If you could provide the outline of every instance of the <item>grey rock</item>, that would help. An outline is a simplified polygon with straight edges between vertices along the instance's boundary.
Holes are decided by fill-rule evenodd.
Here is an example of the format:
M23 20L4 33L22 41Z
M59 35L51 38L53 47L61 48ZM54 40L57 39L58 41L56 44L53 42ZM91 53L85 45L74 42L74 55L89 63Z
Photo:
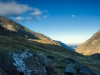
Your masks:
M69 65L66 66L65 72L75 74L77 73L76 69L74 69L74 67L69 64Z
M12 53L9 51L4 51L0 50L0 68L5 71L8 75L17 75L21 73L17 70L16 66L13 65L14 61L15 62L12 56Z
M27 50L23 51L20 50L12 52L7 51L9 52L2 51L4 52L0 52L1 53L0 58L0 66L4 71L10 75L53 75L55 71L56 70L52 67L51 62L51 60L46 58L42 53L34 53L31 51Z
M72 74L86 75L96 75L91 69L87 67L76 61L70 58L66 58L67 65L66 66L65 73ZM68 61L67 62L67 60L68 60Z

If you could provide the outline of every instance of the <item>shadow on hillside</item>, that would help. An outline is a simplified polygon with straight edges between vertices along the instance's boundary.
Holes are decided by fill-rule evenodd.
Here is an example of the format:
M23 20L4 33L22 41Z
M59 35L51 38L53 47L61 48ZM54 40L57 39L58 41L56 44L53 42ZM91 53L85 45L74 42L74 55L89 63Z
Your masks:
M40 39L36 37L35 36L35 35L27 31L20 29L17 30L17 32L13 31L6 30L4 27L2 27L1 23L0 26L0 35L5 36L19 36L28 38L35 39Z
M100 54L98 53L94 53L96 54L93 54L89 56L91 59L100 61Z
M80 56L84 57L84 56L78 53L63 47L59 46L60 45L50 44L46 44L37 42L33 41L35 42L29 41L30 42L30 46L28 43L27 46L32 48L32 46L34 50L35 47L37 50L40 49L40 51L44 51L52 54L52 53L56 54L57 53L61 54L62 56L67 55L65 56L70 56L70 55L74 57L77 56L75 57ZM33 46L33 45L34 45L35 46Z
M78 55L79 56L84 56L75 52L62 47L57 45L51 44L47 44L36 42L34 40L34 42L30 40L25 39L27 38L19 37L21 38L10 36L0 36L1 41L0 42L0 49L5 50L18 50L25 49L23 50L28 49L30 49L34 51L42 52L50 54L54 53L52 54L58 54L56 53L61 54L63 55L61 56L67 56L65 55L70 56L74 56L74 57Z

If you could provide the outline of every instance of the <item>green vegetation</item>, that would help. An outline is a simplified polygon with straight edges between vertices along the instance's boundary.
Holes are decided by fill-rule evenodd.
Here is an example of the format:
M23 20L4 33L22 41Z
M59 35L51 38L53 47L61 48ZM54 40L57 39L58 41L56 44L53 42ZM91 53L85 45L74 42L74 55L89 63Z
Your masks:
M56 59L60 59L69 58L75 59L76 61L80 62L85 65L91 68L94 72L99 73L100 73L99 68L100 70L100 62L97 62L87 58L88 57L84 57L84 56L79 54L65 49L61 47L56 45L46 44L35 42L28 40L27 39L23 37L19 37L5 36L0 36L0 50L12 50L10 51L19 50L23 49L21 50L29 49L35 52L41 52L45 55L47 56L50 55L54 56ZM58 75L65 75L63 74L62 74L64 70L64 68L58 68L57 65L55 58L53 61L53 64L52 64L56 69L58 73ZM60 66L64 66L66 65L64 62L63 65Z

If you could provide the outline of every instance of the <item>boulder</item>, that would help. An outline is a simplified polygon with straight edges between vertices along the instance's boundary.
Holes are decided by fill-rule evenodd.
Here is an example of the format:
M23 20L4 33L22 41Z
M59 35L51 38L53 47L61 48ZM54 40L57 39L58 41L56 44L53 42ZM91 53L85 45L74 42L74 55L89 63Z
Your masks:
M74 75L72 74L77 75L96 75L91 69L87 67L76 61L70 58L66 58L65 60L67 64L66 65L65 74L67 74Z
M0 68L5 71L8 75L19 75L20 73L21 72L17 70L16 66L13 65L14 61L15 62L13 58L12 53L9 51L4 51L0 50Z
M23 51L19 50L17 51L12 52L8 51L0 51L0 66L4 71L10 75L53 75L55 73L55 69L53 68L51 64L51 60L46 58L42 53L34 53L31 51L27 50Z

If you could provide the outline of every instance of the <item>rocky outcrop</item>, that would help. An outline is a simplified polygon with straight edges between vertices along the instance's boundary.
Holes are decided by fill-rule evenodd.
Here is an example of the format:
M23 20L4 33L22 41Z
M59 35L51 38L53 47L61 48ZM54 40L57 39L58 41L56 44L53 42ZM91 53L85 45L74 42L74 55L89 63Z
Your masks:
M97 53L100 53L100 31L99 31L96 33L89 39L85 42L81 44L76 48L76 52L80 53L84 55L89 55Z
M8 51L0 51L0 65L1 69L2 69L7 73L9 74L7 75L53 75L55 73L55 69L53 68L51 64L51 60L46 58L42 53L33 53L32 51L26 50L24 51L16 51L12 52Z
M66 65L65 73L68 74L74 75L72 74L81 75L96 75L92 70L78 62L70 58L66 58L65 60L67 64Z
M59 69L64 71L62 71L63 75L64 73L68 75L68 74L71 75L96 75L92 70L87 67L76 61L71 58L62 59L54 58L56 57L52 56L51 55L46 57L41 53L34 52L30 50L19 50L11 52L12 51L4 51L0 50L0 75L55 75L60 72L57 72L57 68L61 68ZM52 67L52 64L56 64L55 66L53 65Z

